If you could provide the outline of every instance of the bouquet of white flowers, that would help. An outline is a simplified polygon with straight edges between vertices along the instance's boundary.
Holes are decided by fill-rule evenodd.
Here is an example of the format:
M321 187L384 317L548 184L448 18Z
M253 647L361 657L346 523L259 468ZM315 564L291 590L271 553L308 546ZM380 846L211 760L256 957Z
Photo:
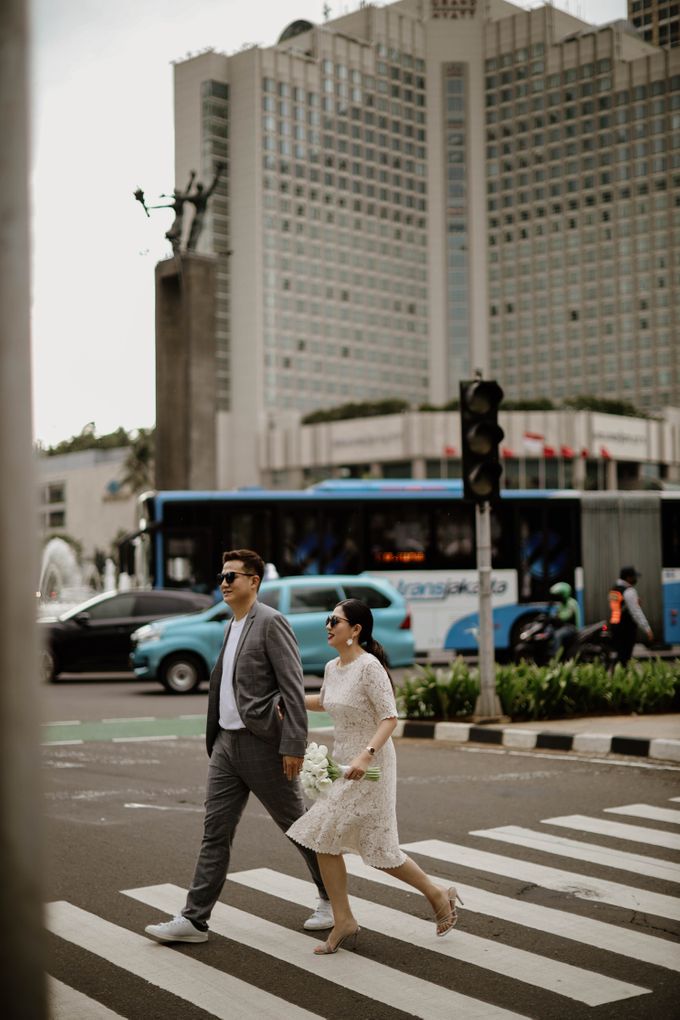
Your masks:
M306 750L300 777L304 792L310 799L314 799L327 793L333 782L342 777L348 772L349 766L337 764L333 761L328 752L326 745L319 745L311 741ZM380 767L372 766L365 771L363 778L372 781L380 780Z

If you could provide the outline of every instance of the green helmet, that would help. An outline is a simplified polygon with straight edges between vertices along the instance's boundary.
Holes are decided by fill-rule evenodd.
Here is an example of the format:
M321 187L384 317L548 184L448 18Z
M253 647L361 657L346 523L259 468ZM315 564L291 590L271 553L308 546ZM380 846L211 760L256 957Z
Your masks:
M555 597L566 603L568 599L572 597L572 587L566 582L556 582L549 590L550 595Z

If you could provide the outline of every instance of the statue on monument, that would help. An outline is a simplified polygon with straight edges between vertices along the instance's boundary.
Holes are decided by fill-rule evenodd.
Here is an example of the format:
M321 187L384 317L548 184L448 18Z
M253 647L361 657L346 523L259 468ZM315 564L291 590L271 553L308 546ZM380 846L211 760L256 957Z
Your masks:
M195 251L200 236L202 232L208 202L214 191L225 167L224 163L218 163L212 183L207 189L198 181L195 186L195 192L190 193L196 177L196 172L192 170L185 191L175 188L172 195L161 195L160 197L172 198L172 202L147 207L143 190L139 187L134 193L135 200L139 201L148 217L150 209L170 208L174 210L175 217L171 226L165 235L172 245L173 254L179 254L181 247L184 219L184 208L187 201L194 206L194 214L186 247L186 251Z

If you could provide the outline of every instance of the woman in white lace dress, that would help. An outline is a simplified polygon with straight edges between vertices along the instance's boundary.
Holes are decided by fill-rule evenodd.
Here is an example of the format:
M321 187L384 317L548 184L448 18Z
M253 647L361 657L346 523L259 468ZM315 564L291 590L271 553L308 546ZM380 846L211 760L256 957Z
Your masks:
M349 905L344 853L356 853L367 864L388 872L424 894L434 909L437 935L445 935L457 923L456 890L435 884L399 847L396 814L396 757L391 735L397 723L397 708L382 646L372 638L373 618L370 608L357 599L349 599L338 604L326 623L329 644L337 650L340 656L327 664L320 694L306 696L306 707L312 711L326 710L335 723L334 761L350 766L345 778L335 781L324 796L288 830L287 835L303 846L315 850L334 914L334 926L325 944L314 950L319 955L334 953L347 938L355 944L359 928ZM360 782L369 766L379 765L382 777L376 782Z

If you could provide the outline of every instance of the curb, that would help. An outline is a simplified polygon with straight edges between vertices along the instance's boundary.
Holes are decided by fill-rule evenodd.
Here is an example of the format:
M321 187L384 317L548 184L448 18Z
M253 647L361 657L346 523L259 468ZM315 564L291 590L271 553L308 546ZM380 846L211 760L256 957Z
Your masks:
M642 738L596 733L575 733L571 734L554 731L541 731L508 727L478 726L468 723L412 721L400 720L394 732L395 737L430 739L459 743L475 742L525 750L551 750L624 755L680 762L680 740L659 738Z

